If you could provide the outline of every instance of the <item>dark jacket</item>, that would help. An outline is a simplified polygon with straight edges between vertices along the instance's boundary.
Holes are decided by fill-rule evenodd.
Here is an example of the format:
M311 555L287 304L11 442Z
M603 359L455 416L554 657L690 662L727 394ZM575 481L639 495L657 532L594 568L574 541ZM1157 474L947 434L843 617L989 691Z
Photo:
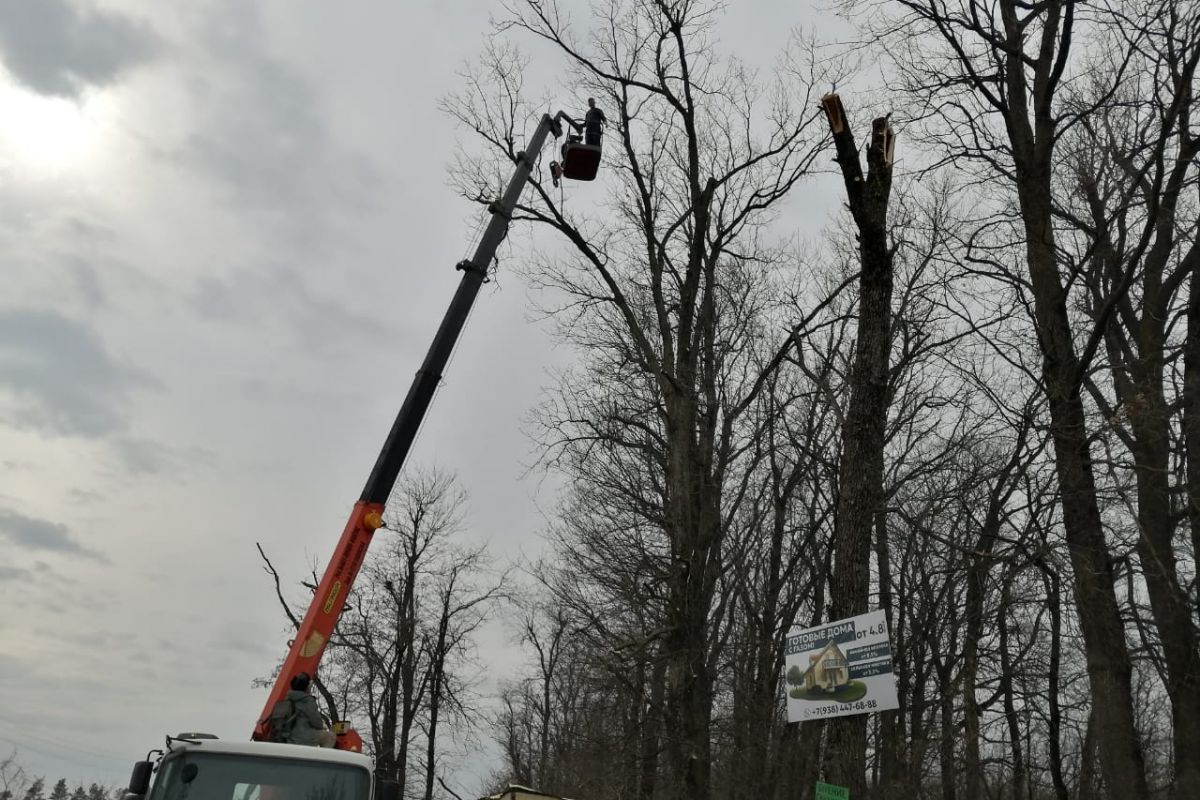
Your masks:
M607 120L602 110L596 106L588 110L585 116L583 127L587 138L600 138L602 131L602 126L606 124Z

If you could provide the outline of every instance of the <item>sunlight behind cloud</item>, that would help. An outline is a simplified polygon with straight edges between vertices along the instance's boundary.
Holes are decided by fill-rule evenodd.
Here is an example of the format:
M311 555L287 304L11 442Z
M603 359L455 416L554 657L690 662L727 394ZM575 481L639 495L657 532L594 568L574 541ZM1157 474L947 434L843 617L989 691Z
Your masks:
M106 93L92 93L78 102L63 98L43 96L11 86L0 88L0 164L9 168L45 172L56 172L78 168L96 159L112 118L113 103Z

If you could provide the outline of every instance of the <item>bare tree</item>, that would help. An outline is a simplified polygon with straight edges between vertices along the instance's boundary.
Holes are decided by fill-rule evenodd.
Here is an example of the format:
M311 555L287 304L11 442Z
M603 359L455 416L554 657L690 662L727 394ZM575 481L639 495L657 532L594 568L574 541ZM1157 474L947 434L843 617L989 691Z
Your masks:
M451 548L434 577L435 616L427 622L422 633L423 647L428 656L428 704L422 723L426 740L424 765L425 775L424 799L432 800L439 762L439 728L445 721L476 722L480 716L470 702L473 695L454 674L473 647L473 637L490 618L498 601L504 598L507 573L496 576L491 572L491 562L483 547L469 548Z
M1112 448L1128 451L1132 464L1114 454L1112 482L1119 487L1131 471L1135 487L1131 499L1138 530L1137 553L1154 627L1152 644L1162 657L1163 685L1172 705L1173 750L1177 754L1174 787L1176 797L1200 796L1200 763L1177 755L1200 749L1200 637L1194 615L1195 605L1180 571L1180 550L1187 562L1196 563L1196 537L1181 548L1180 504L1172 498L1196 491L1191 481L1171 485L1186 472L1179 468L1184 452L1173 444L1180 400L1186 402L1187 392L1172 376L1187 335L1175 326L1187 304L1187 283L1200 265L1200 206L1189 196L1198 184L1200 139L1193 125L1195 75L1200 58L1200 13L1193 5L1163 1L1123 10L1110 37L1120 58L1129 63L1124 79L1104 97L1095 96L1112 78L1079 88L1073 104L1088 112L1063 140L1069 157L1063 166L1060 215L1069 227L1064 247L1074 258L1088 291L1085 308L1101 335L1107 369L1092 371L1085 383L1109 424L1100 429L1113 438ZM1113 56L1097 65L1103 76L1119 72L1125 65Z
M469 695L456 674L470 655L473 638L503 593L504 577L495 575L483 547L464 547L454 540L463 533L465 494L452 474L434 470L414 473L402 479L393 493L385 519L386 535L369 555L329 645L317 683L331 709L365 715L370 728L367 744L381 776L399 782L408 795L432 799L439 761L438 734L447 719L470 723L476 717ZM294 628L299 616L285 598L278 573L263 553L265 568L274 578L277 595ZM310 594L316 583L307 583Z
M17 752L15 748L9 755L0 760L0 793L4 800L8 800L23 795L29 784L30 780L24 769L17 760Z
M573 29L557 2L530 2L512 5L501 28L550 43L569 66L574 82L599 98L613 124L604 162L613 194L604 219L591 219L565 205L558 193L535 179L532 196L513 216L553 230L570 249L538 265L537 278L565 296L561 317L569 339L592 350L609 374L603 390L632 396L624 406L588 392L610 430L602 441L569 417L558 442L590 454L589 472L597 471L599 456L661 468L629 471L639 482L622 482L644 527L657 528L665 544L658 570L665 618L658 651L665 660L664 745L672 797L708 800L711 782L711 723L720 639L717 625L728 600L717 593L729 525L746 495L740 488L748 453L742 419L792 344L789 336L780 336L765 364L748 358L753 322L741 281L773 258L759 236L777 203L802 180L818 151L821 135L813 124L812 73L798 90L782 80L765 93L743 65L716 56L713 39L718 17L713 6L691 2L618 2L596 9L595 24L586 34ZM492 54L484 63L489 74L472 73L465 93L447 100L448 109L508 161L515 159L521 125L537 116L521 92L518 58ZM468 196L487 204L496 189L473 172L461 181Z
M912 40L905 53L922 57L896 60L906 85L934 119L928 129L947 158L973 165L1011 192L1020 216L1013 226L1019 237L1042 361L1040 377L1046 393L1065 532L1074 571L1073 589L1086 649L1089 676L1095 696L1106 698L1095 707L1095 732L1106 784L1113 796L1140 798L1148 796L1144 759L1134 724L1130 657L1115 594L1115 577L1100 513L1082 384L1104 329L1103 323L1081 332L1069 309L1070 269L1062 260L1056 237L1054 194L1055 158L1061 135L1080 115L1062 108L1061 89L1069 73L1073 45L1086 26L1115 21L1108 10L1098 7L1089 19L1081 17L1086 8L1073 0L1055 0L1031 5L1012 0L999 0L994 7L974 1L895 0L906 14L901 27Z

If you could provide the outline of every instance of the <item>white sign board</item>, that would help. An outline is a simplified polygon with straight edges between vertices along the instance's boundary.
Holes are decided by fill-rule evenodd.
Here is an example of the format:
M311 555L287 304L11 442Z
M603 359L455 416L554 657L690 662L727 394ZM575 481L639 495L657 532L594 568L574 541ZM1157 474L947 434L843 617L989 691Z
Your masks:
M899 708L888 630L883 610L810 628L794 628L787 637L784 674L789 723L867 713Z

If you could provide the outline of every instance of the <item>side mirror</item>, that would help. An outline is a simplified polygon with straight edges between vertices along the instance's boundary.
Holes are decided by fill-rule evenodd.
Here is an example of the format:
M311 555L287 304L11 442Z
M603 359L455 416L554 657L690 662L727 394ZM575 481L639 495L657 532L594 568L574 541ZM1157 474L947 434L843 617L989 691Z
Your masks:
M374 800L400 800L400 796L399 785L397 781L389 780L382 780L377 782L374 795Z
M134 764L127 791L131 794L143 796L149 791L150 783L154 764L150 761L139 761Z

